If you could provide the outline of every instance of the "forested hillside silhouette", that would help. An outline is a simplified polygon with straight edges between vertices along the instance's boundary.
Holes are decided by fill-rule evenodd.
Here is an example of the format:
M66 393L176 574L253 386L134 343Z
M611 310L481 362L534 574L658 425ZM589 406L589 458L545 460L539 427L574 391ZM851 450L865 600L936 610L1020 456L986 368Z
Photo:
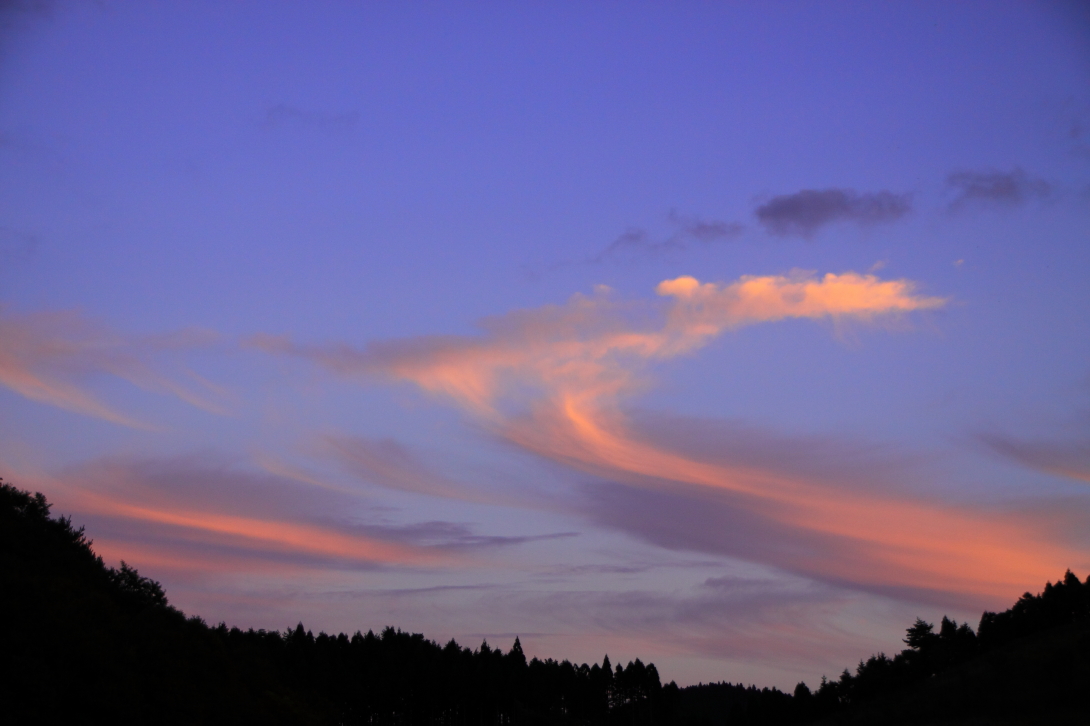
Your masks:
M938 628L918 619L907 631L905 650L894 656L876 655L812 690L801 682L792 693L723 683L678 688L673 682L663 685L654 664L581 664L526 658L517 637L507 652L483 642L475 651L451 641L444 645L389 627L379 632L315 636L301 624L283 632L211 626L172 607L159 584L122 563L120 569L107 567L67 517L52 518L46 497L0 483L0 653L5 677L0 678L0 703L11 724L89 723L453 724L675 724L936 723L1090 723L1090 577L1083 583L1071 572L1036 596L1027 592L1009 611L984 614L977 630L944 618Z

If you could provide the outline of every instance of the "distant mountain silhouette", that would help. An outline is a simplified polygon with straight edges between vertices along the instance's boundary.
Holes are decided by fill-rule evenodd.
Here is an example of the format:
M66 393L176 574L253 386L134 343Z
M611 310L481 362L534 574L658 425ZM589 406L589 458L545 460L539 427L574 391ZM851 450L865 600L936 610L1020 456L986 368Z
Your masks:
M68 518L51 518L48 500L0 482L0 667L0 702L5 722L17 724L103 723L118 724L505 724L700 725L761 724L941 724L1090 723L1090 576L1084 584L1070 572L1036 596L1027 592L1009 611L984 614L977 630L944 618L938 630L920 619L908 629L905 650L891 658L878 654L812 691L802 683L791 693L719 682L680 689L673 683L662 685L656 667L637 660L613 667L607 656L599 666L526 658L517 637L507 653L483 643L475 651L451 641L444 645L389 627L380 632L315 636L301 624L282 632L211 626L172 607L159 584L122 563L120 569L107 567Z

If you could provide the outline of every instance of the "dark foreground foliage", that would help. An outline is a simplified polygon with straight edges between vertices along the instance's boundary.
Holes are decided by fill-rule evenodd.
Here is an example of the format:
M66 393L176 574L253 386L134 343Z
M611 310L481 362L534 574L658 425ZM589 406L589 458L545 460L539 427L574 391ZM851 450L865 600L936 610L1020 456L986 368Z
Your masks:
M0 662L0 696L5 722L20 724L85 723L440 724L669 724L940 723L1090 723L1090 705L1082 694L1090 692L1090 576L1084 584L1071 573L1038 595L1026 594L1006 613L985 613L977 631L944 618L938 630L919 619L907 632L907 649L893 657L875 656L813 692L802 683L792 693L721 683L680 688L662 684L655 666L638 660L622 665L526 660L518 639L506 653L485 643L474 651L449 641L444 647L421 636L386 627L380 634L314 635L301 625L283 632L210 626L171 607L160 585L122 563L121 569L107 568L69 518L50 518L46 499L0 483Z
M483 644L474 652L452 641L442 646L419 635L388 628L378 634L314 635L301 625L283 632L208 626L170 606L160 585L123 564L120 570L106 567L82 533L65 518L50 518L46 499L0 483L0 655L5 676L0 679L0 701L11 723L148 723L435 724L668 723L678 697L676 684L662 685L656 667L637 660L613 667L607 658L594 666L525 658L518 639L507 653Z

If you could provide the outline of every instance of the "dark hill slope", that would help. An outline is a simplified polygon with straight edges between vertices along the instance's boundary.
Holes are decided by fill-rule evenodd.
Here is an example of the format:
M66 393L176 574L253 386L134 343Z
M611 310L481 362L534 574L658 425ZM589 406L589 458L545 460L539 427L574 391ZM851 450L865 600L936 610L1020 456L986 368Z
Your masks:
M319 703L304 697L260 655L254 657L243 649L229 650L223 639L197 618L188 618L170 606L160 586L124 565L118 570L106 567L91 549L82 529L74 529L67 518L50 519L46 499L2 484L0 494L0 650L6 675L0 680L0 701L12 723L202 723L221 722L306 723L322 711Z
M80 530L64 518L51 519L46 499L0 483L0 671L0 696L5 722L20 724L84 723L141 724L283 723L302 724L669 724L678 692L675 684L661 685L655 665L636 661L612 667L606 657L601 666L525 658L518 640L507 654L484 643L474 652L452 641L442 646L421 636L387 628L380 634L314 635L300 625L283 633L208 626L170 606L160 586L123 564L119 571L104 565Z
M943 617L938 633L931 624L918 620L906 631L908 648L891 658L882 653L860 662L854 675L846 669L837 680L825 681L814 694L802 683L791 693L724 683L693 686L682 690L678 722L697 726L807 724L859 726L866 724L1071 724L1090 725L1090 576L1084 584L1069 571L1060 582L1047 584L1041 594L1025 593L1011 609L1000 613L984 613L977 631Z

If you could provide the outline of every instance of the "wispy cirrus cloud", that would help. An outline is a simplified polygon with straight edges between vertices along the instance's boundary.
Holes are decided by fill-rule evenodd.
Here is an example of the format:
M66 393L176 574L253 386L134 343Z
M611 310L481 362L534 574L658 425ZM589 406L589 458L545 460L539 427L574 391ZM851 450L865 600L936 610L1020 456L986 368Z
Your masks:
M601 401L635 389L643 364L693 352L726 331L749 325L791 318L875 320L943 306L944 299L917 295L913 283L903 280L884 281L874 276L849 272L816 278L803 273L781 276L745 276L730 284L702 283L687 275L658 284L659 303L616 300L605 287L592 296L574 295L567 304L518 311L482 321L483 337L433 336L376 343L359 350L348 346L309 346L293 343L289 338L267 335L253 336L247 344L274 353L302 356L344 375L380 376L411 382L431 392L444 394L482 415L496 420L504 415L502 404L519 401L582 402Z
M944 305L944 299L919 294L911 282L845 272L841 275L746 276L730 283L704 283L687 276L658 284L659 302L617 300L605 290L592 297L577 295L565 305L518 311L482 322L483 336L437 336L373 344L363 348L296 345L286 338L260 337L251 342L270 352L304 357L341 374L406 381L455 401L502 438L536 454L619 486L667 500L646 508L645 515L661 525L671 502L690 502L676 521L677 540L631 524L618 524L664 546L686 547L743 557L828 581L879 591L984 599L1003 597L1077 561L1082 556L1013 515L990 514L855 484L848 485L761 463L711 457L642 435L621 404L649 383L648 365L695 351L717 336L739 327L793 318L882 321ZM701 514L715 513L707 527L686 527L687 517ZM699 541L699 533L719 532L718 539Z
M332 457L353 474L367 482L397 490L445 498L479 502L485 502L485 497L435 471L404 446L391 439L374 439L336 435L328 435L321 438L320 452Z
M1090 483L1090 441L1030 441L994 434L984 434L978 438L994 452L1028 467L1054 475Z
M754 664L774 661L779 668L826 661L835 669L867 649L877 650L882 646L871 636L838 627L838 616L859 609L859 596L846 589L785 575L772 578L729 575L707 578L689 587L671 592L636 589L609 592L560 590L518 605L520 612L535 612L537 622L574 625L586 632L623 633L626 639L642 641L641 649L732 659L746 663L743 672L752 672ZM820 671L804 673L812 685L820 677Z
M973 207L1011 207L1020 205L1030 200L1047 198L1052 192L1051 185L1043 179L1031 176L1022 169L1017 167L1009 171L957 171L949 174L946 181L947 189L953 196L948 205L948 211L957 212Z
M792 194L776 196L756 208L755 217L773 234L782 236L793 235L811 237L823 226L837 222L853 222L864 225L893 222L907 215L912 209L911 194L898 194L888 191L860 193L850 189L829 188L825 189L805 189Z
M526 491L514 492L507 488L487 485L478 480L471 483L448 476L430 464L425 455L391 439L373 439L365 437L328 434L320 438L313 453L318 456L336 461L342 468L363 482L394 490L477 504L554 509L560 508L556 502L547 502L539 495Z
M100 555L122 557L135 564L154 565L177 571L242 573L387 567L429 568L465 565L474 553L543 540L576 536L571 531L507 536L480 534L470 523L434 520L404 523L389 521L387 507L374 506L370 499L344 489L317 486L281 475L250 471L207 453L166 459L140 459L117 457L96 460L53 475L18 473L18 485L49 492L58 509L87 525Z
M175 396L184 402L215 414L226 415L232 394L189 370L161 363L156 356L162 353L209 347L218 341L217 334L202 330L185 330L166 335L137 337L120 335L73 311L16 314L0 308L0 384L27 398L78 413L137 428L150 428L149 424L117 410L94 395L87 384L96 376L110 376L124 380L144 390Z

